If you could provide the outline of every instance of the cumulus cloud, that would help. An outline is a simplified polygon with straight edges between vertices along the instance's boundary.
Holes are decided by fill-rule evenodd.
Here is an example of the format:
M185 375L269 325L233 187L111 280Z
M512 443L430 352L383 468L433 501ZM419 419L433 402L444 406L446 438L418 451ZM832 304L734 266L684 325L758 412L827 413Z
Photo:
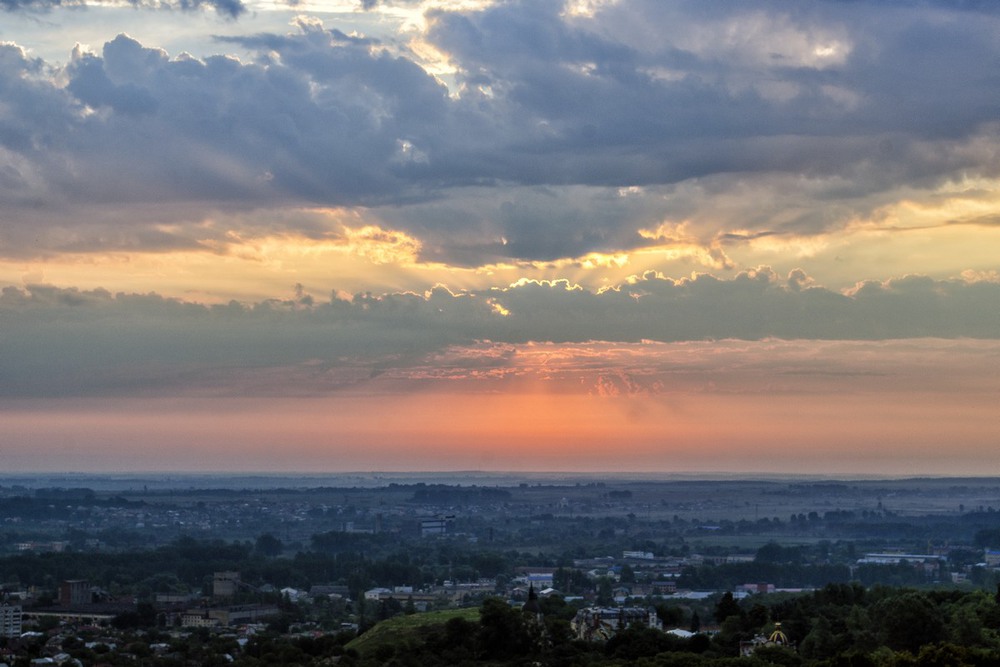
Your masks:
M641 233L665 221L692 221L693 234L704 242L734 231L809 235L836 229L900 198L919 196L950 180L998 175L996 39L1000 16L988 3L787 3L757 0L734 5L685 2L594 3L587 11L567 12L562 2L515 2L428 11L425 32L385 40L300 17L293 32L221 36L215 45L246 50L249 56L173 54L121 34L95 53L79 49L64 67L33 59L15 45L2 46L0 85L7 91L0 137L1 252L10 257L61 250L58 239L75 236L79 249L126 236L136 249L161 240L135 231L175 223L198 223L198 210L240 211L296 206L361 206L419 238L428 258L477 266L501 258L534 261L641 248L650 242ZM450 70L436 73L422 55L425 46L444 56ZM219 12L237 16L242 3L212 3ZM177 9L209 4L183 1ZM8 9L33 5L8 0Z
M593 292L565 282L523 281L511 287L480 292L454 292L438 287L424 294L398 293L317 299L298 285L293 299L215 306L186 303L157 296L32 286L26 289L6 287L0 296L0 317L5 322L0 367L4 396L77 395L180 391L316 393L335 391L375 377L407 377L417 368L434 368L439 377L452 368L489 375L512 362L513 345L606 342L801 339L894 340L906 338L1000 338L1000 285L995 282L935 281L917 276L881 283L863 283L846 295L810 285L801 271L784 278L764 268L725 281L706 275L675 281L648 274L616 288ZM602 391L632 391L644 385L633 370L625 377L609 370ZM473 349L478 341L490 341L487 354L466 353L464 361L448 357L452 348ZM595 353L592 364L604 364Z

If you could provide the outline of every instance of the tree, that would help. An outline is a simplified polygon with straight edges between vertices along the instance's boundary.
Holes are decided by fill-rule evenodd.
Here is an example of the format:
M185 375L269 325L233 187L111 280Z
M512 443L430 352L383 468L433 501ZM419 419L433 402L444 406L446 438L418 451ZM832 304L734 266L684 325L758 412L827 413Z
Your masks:
M768 608L758 603L752 606L746 617L746 629L754 631L758 630L764 626L769 620L769 613Z
M683 620L684 616L684 612L682 608L678 606L672 606L662 603L655 605L657 615L665 627L679 627Z
M613 601L613 588L612 583L609 577L600 577L598 581L597 594L597 602L601 605L610 605Z
M157 626L157 616L156 611L152 604L146 603L139 603L134 611L129 611L123 612L112 619L112 625L116 628L120 629L137 628L151 628Z
M701 626L701 622L699 614L695 610L692 614L690 626L690 631L694 633L700 632Z
M967 647L983 645L983 624L972 608L968 605L963 605L954 612L949 630L952 640L958 645Z
M819 616L814 620L812 629L801 642L800 651L804 657L815 659L831 658L835 651L835 639L829 621L824 616Z
M674 648L675 638L662 632L644 627L632 626L617 633L606 642L605 651L609 656L634 662L640 658L651 657Z
M714 617L717 622L721 624L728 618L732 616L742 617L742 611L739 605L735 600L732 591L727 591L720 599L715 608Z
M437 657L445 664L455 664L472 663L475 657L478 625L460 617L453 617L443 624L431 627L425 639L425 645L428 652Z
M777 646L769 645L758 648L755 652L753 657L765 664L784 667L797 667L803 663L802 659L794 650L784 646Z
M275 557L281 554L284 546L281 540L269 533L263 533L256 540L254 550L260 555L266 557Z
M399 601L392 597L380 601L378 609L378 620L384 620L402 614L404 611L403 605Z
M877 620L881 638L884 644L895 650L904 650L916 654L921 646L939 641L944 638L944 625L939 611L925 594L918 592L908 592L894 595L878 602L873 609L872 617Z
M755 562L762 563L800 563L802 559L801 556L801 548L797 547L784 547L774 542L769 542L758 549L755 556Z
M481 655L500 660L527 655L531 651L533 642L524 615L513 609L504 601L498 598L486 598L480 609L480 629L477 637Z

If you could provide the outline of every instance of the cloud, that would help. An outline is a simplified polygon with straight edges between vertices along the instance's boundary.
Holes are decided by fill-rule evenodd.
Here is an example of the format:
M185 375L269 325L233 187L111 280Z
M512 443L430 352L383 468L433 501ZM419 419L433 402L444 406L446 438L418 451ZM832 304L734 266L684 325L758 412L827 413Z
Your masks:
M614 289L592 292L566 282L524 281L508 288L456 293L440 287L423 294L398 293L317 299L298 286L294 298L210 307L147 295L126 294L47 287L5 288L0 296L0 315L5 323L0 373L6 380L1 390L6 397L170 392L243 393L320 393L340 390L374 376L407 377L414 367L429 367L447 375L450 362L439 355L450 348L474 346L479 340L501 345L540 343L571 344L601 341L637 344L647 341L810 339L889 340L924 338L1000 338L1000 285L995 282L936 281L916 276L881 283L867 282L844 295L811 285L802 271L783 278L764 268L726 281L706 275L676 281L646 274ZM492 349L483 362L462 361L462 373L475 366L483 372L509 362L510 354Z
M191 11L206 7L210 7L220 14L232 19L236 19L247 12L247 8L242 0L128 0L129 4L138 9L155 10ZM57 8L99 6L105 3L100 0L0 0L0 9L10 12L27 11L50 11Z
M1000 18L988 5L959 3L779 3L760 0L737 5L657 2L595 3L589 12L564 12L562 3L517 2L429 11L425 31L378 38L300 17L293 32L219 36L214 44L248 51L244 56L172 54L122 33L94 54L80 48L65 66L42 62L14 45L4 45L0 73L7 108L0 129L1 252L9 257L92 249L124 239L135 249L158 247L162 225L185 224L193 236L177 242L198 247L197 229L209 213L322 206L361 207L419 240L428 259L476 266L499 260L546 261L648 246L640 231L690 220L692 235L707 247L717 236L734 233L815 235L840 228L902 198L928 197L943 183L1000 174L997 146L996 32ZM450 70L437 72L423 59L422 44L443 55ZM211 5L234 16L244 11L238 1Z

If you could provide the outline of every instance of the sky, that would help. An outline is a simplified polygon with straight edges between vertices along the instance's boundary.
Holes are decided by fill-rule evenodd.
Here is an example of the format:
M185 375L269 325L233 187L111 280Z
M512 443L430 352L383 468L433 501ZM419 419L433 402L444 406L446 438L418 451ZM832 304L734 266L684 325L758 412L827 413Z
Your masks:
M1000 61L1000 4L986 0L742 0L0 0L0 468L9 471L155 471L308 472L457 470L868 475L1000 475Z

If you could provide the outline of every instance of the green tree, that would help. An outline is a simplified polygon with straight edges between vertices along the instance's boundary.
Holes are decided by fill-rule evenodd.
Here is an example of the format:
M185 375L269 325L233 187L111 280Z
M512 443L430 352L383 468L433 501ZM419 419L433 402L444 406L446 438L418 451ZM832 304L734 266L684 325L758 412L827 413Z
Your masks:
M527 625L527 620L519 610L515 610L503 600L498 598L487 598L480 608L480 628L477 636L480 654L489 658L503 660L528 655L534 647L531 634Z
M610 605L613 601L613 586L610 577L600 577L598 581L597 592L597 603L600 605Z
M814 620L812 630L802 640L799 647L800 652L804 657L812 659L822 659L831 658L836 651L836 640L832 631L830 623L824 616L819 616Z
M683 621L684 617L684 612L682 608L678 606L672 606L662 603L655 605L657 615L663 624L665 628L679 627Z
M700 632L701 628L701 620L699 615L697 611L693 611L690 624L690 631L694 633Z
M276 557L282 553L284 546L282 541L270 533L264 533L257 537L254 548L255 552L260 555L266 557Z
M746 615L746 629L752 631L758 631L769 621L769 613L768 608L761 604L757 603L752 606L750 610Z
M940 612L924 593L912 591L900 594L895 594L878 602L873 609L872 618L877 619L880 638L885 645L895 650L904 650L916 654L921 646L939 641L944 638L944 624L940 616Z
M960 646L970 647L983 645L983 626L981 620L970 606L962 605L955 610L948 628L950 639Z
M739 605L736 601L731 591L727 591L722 596L716 605L714 613L714 617L717 622L721 624L728 618L732 616L742 617L742 611Z

